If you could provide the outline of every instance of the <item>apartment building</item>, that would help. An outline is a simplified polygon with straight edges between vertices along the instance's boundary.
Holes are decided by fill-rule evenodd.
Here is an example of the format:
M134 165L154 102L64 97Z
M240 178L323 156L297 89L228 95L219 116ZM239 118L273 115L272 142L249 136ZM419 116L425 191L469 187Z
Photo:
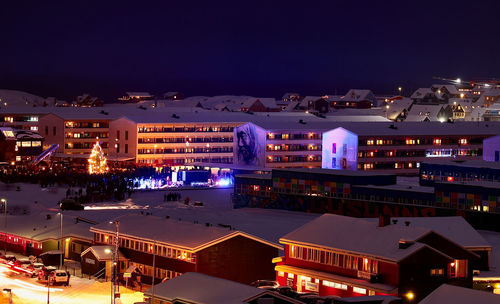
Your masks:
M53 144L59 144L59 148L58 152L66 156L89 155L97 139L106 154L108 153L109 143L109 126L110 122L113 118L106 114L106 112L91 111L65 111L56 114L52 113L42 116L39 120L39 132L45 139L45 148Z

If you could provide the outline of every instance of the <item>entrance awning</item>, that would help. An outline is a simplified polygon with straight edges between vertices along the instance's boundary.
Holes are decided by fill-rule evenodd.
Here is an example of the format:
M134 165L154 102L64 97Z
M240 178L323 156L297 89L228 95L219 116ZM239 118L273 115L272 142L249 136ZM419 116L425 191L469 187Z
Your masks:
M371 283L366 281L333 274L324 272L290 266L282 265L275 266L275 270L293 274L305 276L317 279L324 280L337 283L341 283L352 286L357 287L373 290L377 292L388 294L398 294L398 288L393 286L379 283Z

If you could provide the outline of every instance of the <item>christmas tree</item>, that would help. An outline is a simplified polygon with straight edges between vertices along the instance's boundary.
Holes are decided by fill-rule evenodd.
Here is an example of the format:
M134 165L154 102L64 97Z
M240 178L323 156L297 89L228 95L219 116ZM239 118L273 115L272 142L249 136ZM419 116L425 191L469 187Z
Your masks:
M92 150L91 154L88 160L89 166L89 174L102 174L108 172L109 169L107 165L107 160L101 147L98 141L97 141L94 146Z

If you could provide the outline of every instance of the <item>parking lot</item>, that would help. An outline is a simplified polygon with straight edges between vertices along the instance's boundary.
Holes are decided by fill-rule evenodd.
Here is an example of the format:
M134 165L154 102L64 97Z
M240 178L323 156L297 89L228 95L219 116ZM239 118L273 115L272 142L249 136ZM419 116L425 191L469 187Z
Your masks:
M31 278L17 269L13 268L9 265L2 263L0 265L0 286L4 289L10 289L12 293L13 303L18 304L30 304L47 303L48 296L51 303L62 303L60 304L70 303L74 304L103 303L110 301L111 297L110 288L111 290L110 282L100 282L90 279L71 275L70 279L69 286L60 283L54 286L47 287L47 284L38 280L38 277ZM132 304L143 300L143 294L120 286L120 290L122 303ZM3 293L0 299L1 303L8 303L8 293Z

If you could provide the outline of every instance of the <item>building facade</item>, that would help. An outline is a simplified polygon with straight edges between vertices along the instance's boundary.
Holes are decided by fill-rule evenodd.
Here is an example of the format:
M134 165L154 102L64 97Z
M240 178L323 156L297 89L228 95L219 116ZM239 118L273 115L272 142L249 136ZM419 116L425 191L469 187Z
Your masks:
M391 225L381 218L379 225L359 219L326 214L282 237L279 242L285 246L285 255L275 259L276 278L280 285L288 285L300 292L314 292L320 295L334 295L342 297L377 295L392 295L401 297L408 302L417 302L442 284L445 283L472 288L472 270L469 262L478 259L476 255L431 230L416 227Z

